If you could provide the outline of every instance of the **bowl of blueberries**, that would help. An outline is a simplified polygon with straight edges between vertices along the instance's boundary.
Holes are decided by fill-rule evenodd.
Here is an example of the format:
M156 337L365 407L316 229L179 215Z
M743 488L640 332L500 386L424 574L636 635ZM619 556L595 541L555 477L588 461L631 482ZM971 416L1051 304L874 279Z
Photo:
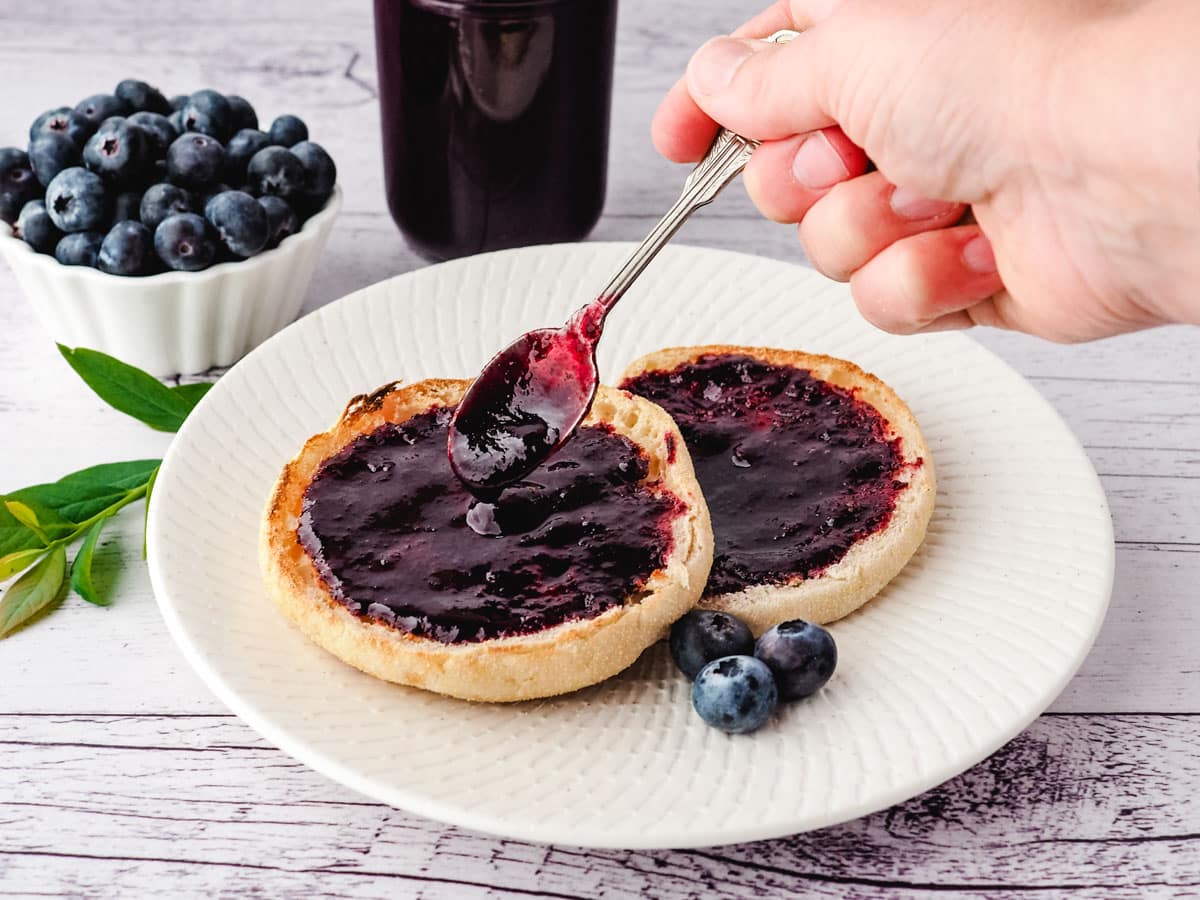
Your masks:
M261 130L256 110L244 98L207 89L169 99L145 82L131 79L120 82L114 91L42 113L31 125L27 148L0 148L0 251L53 338L64 345L92 347L158 375L201 372L231 364L297 316L341 202L336 167L329 153L309 139L307 124L295 115L281 115Z

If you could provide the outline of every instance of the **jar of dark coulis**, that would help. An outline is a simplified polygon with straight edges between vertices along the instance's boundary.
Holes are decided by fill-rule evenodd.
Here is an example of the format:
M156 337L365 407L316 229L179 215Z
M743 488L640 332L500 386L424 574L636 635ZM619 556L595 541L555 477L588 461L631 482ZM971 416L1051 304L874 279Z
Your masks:
M374 0L385 175L390 213L411 246L428 259L445 259L493 249L583 239L595 225L604 202L617 0Z

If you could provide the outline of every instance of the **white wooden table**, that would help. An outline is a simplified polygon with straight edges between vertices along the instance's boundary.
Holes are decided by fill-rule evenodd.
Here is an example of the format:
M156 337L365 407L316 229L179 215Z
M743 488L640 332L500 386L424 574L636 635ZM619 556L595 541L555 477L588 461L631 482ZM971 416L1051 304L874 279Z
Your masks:
M1200 332L1180 327L1067 349L997 332L976 335L1034 382L1073 427L1102 476L1115 520L1118 567L1112 610L1091 657L1050 711L1013 743L968 773L901 806L846 825L785 840L691 852L592 852L493 839L419 819L360 797L284 756L230 714L191 672L164 630L141 559L140 517L129 513L108 533L99 555L121 563L115 604L102 610L71 597L58 612L0 645L0 895L12 896L518 897L983 896L1200 896L1200 352ZM114 0L64 0L41 4L0 1L0 145L21 144L36 113L112 87L122 76L144 77L172 93L209 86L246 95L268 116L288 111L302 115L339 162L347 202L306 305L309 310L368 283L420 266L385 215L375 94L374 43L369 5L355 0L256 0L255 4ZM169 440L109 410L69 373L5 269L0 269L0 492L99 462L160 455ZM755 0L626 1L621 15L608 206L596 239L639 239L672 199L682 173L655 156L647 136L652 109L695 45L756 10ZM793 229L762 221L737 189L688 224L679 240L799 260Z

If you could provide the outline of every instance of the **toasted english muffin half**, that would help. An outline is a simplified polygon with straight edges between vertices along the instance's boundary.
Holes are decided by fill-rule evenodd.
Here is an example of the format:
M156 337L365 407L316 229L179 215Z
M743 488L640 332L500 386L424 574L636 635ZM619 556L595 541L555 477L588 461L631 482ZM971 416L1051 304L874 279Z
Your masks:
M454 407L470 383L464 380L428 380L408 385L390 384L371 394L355 397L332 428L310 438L284 469L270 497L261 527L260 562L268 593L293 623L318 645L354 667L384 680L474 701L517 701L566 693L600 682L630 666L647 647L664 637L671 623L693 606L703 590L712 558L713 539L708 511L679 431L669 416L653 403L616 389L601 387L584 425L606 424L642 449L649 461L649 472L640 484L675 495L681 507L670 523L671 542L665 565L651 573L637 593L594 617L570 620L533 633L452 644L413 634L377 618L354 613L333 595L299 536L305 492L325 462L359 438L389 423L400 423L432 409Z
M935 506L936 480L932 456L914 415L893 389L877 377L846 360L792 350L724 345L664 348L630 363L620 382L624 385L647 372L673 372L709 356L748 357L769 365L805 370L816 378L850 392L854 398L872 407L884 420L888 439L898 437L902 464L892 477L903 485L896 495L894 507L885 527L855 541L841 559L810 576L794 576L783 582L750 583L738 591L715 593L707 590L698 606L726 611L746 621L756 635L783 621L801 619L821 625L845 617L876 595L901 571L921 545ZM719 516L713 523L716 534L718 558L721 551L721 522ZM763 540L768 542L772 536L764 529Z

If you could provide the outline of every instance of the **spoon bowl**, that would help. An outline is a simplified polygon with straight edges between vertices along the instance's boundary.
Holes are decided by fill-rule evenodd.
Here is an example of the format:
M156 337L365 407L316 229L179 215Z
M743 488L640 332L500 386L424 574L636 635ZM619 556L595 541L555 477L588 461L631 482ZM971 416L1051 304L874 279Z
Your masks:
M525 333L491 359L461 399L449 429L448 452L453 471L471 491L482 497L497 494L502 488L529 473L568 439L588 413L598 385L594 341L577 316L563 327L538 329Z

